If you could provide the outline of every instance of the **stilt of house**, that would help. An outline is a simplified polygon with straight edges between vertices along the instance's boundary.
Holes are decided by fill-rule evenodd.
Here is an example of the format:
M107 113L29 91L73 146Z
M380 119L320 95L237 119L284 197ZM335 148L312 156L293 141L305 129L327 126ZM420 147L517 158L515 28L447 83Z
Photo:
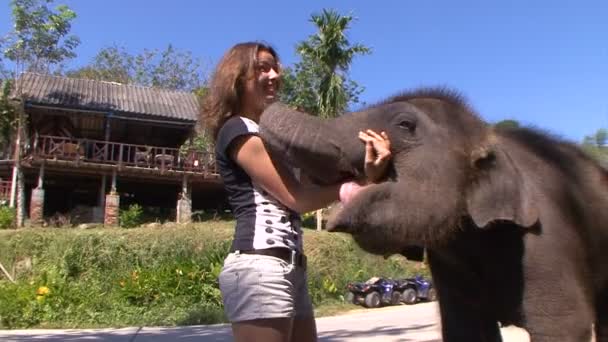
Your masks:
M16 215L16 227L23 227L25 220L25 185L24 174L22 168L19 168L17 178Z
M99 191L98 205L94 208L93 215L93 221L96 222L104 222L105 205L106 195L106 191L107 175L103 174L101 177L101 183Z
M44 177L44 171L45 165L43 162L40 167L37 186L36 188L32 189L29 212L30 219L31 225L37 225L42 224L43 219L44 207L44 198L45 192L43 187Z
M176 215L176 219L177 223L190 223L192 214L192 204L187 175L184 175L182 179L182 190L178 199L177 204Z
M112 184L110 193L105 196L104 224L106 226L117 226L119 223L119 213L120 197L116 190L116 170L113 170L112 179Z

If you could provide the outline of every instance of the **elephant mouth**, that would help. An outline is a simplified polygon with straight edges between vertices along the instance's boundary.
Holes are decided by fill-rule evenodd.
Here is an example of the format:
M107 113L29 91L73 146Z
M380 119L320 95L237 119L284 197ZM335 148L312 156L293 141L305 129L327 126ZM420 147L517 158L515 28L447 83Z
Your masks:
M345 212L348 212L362 204L358 198L362 196L362 193L372 191L375 186L374 184L368 185L361 185L353 181L344 183L340 188L339 195L339 201L336 206L334 206L330 212L328 221L327 230L331 232L344 232L352 234L356 234L356 227L344 220L345 216Z
M346 205L351 202L354 197L363 189L363 186L355 182L347 182L342 185L339 192L340 202L344 205Z

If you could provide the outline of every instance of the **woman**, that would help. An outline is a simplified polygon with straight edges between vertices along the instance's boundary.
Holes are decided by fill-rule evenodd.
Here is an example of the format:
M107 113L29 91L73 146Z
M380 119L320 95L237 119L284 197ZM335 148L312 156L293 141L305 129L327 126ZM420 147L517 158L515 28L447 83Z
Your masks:
M208 93L203 104L203 115L208 128L212 130L216 146L216 160L236 221L236 229L230 253L226 259L219 279L226 315L231 322L235 341L316 341L317 337L312 305L308 292L299 213L307 212L324 207L339 199L340 185L321 187L307 186L299 182L296 172L280 161L272 160L258 134L258 122L265 108L277 99L280 82L280 66L277 54L273 48L261 43L249 42L235 45L225 54L214 72ZM366 173L369 180L375 181L382 177L390 158L390 146L387 135L369 131L358 134L366 144Z

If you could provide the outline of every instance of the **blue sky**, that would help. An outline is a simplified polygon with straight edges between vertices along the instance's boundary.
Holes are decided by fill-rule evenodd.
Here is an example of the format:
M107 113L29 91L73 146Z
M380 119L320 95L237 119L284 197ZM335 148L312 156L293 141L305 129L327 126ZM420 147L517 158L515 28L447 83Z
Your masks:
M608 2L604 0L578 1L554 0L464 1L352 1L281 1L109 0L55 0L70 6L78 16L71 31L83 40L77 51L78 57L69 63L69 68L87 64L100 48L113 44L124 46L131 52L138 52L145 48L164 48L170 43L180 49L189 50L212 66L230 46L240 41L265 40L277 48L284 64L289 65L297 61L294 45L316 31L308 20L312 13L331 7L343 14L351 13L357 18L348 32L349 40L372 47L373 54L355 58L350 71L351 77L366 88L361 98L364 102L373 103L402 90L422 86L447 86L462 92L486 121L493 122L509 118L544 129L570 140L578 141L602 127L608 127ZM11 26L10 10L6 0L4 7L0 7L0 34L7 33Z

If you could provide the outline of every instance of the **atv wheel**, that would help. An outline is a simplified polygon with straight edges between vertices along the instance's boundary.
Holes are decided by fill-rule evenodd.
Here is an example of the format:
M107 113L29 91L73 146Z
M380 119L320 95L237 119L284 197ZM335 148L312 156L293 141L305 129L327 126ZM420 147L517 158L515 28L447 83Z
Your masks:
M368 293L365 298L364 303L365 307L370 308L376 308L380 306L380 297L379 293L374 291L375 292Z
M411 304L415 304L417 300L417 295L415 290L411 288L407 288L403 291L402 295L402 299L401 299L404 303L409 305Z
M399 305L401 301L401 296L402 294L398 291L394 291L391 295L391 299L390 304L393 305Z
M433 301L437 300L437 294L435 289L433 288L432 288L428 290L427 299L427 301Z
M348 292L345 297L345 302L354 304L358 304L356 298L356 297L353 292Z

